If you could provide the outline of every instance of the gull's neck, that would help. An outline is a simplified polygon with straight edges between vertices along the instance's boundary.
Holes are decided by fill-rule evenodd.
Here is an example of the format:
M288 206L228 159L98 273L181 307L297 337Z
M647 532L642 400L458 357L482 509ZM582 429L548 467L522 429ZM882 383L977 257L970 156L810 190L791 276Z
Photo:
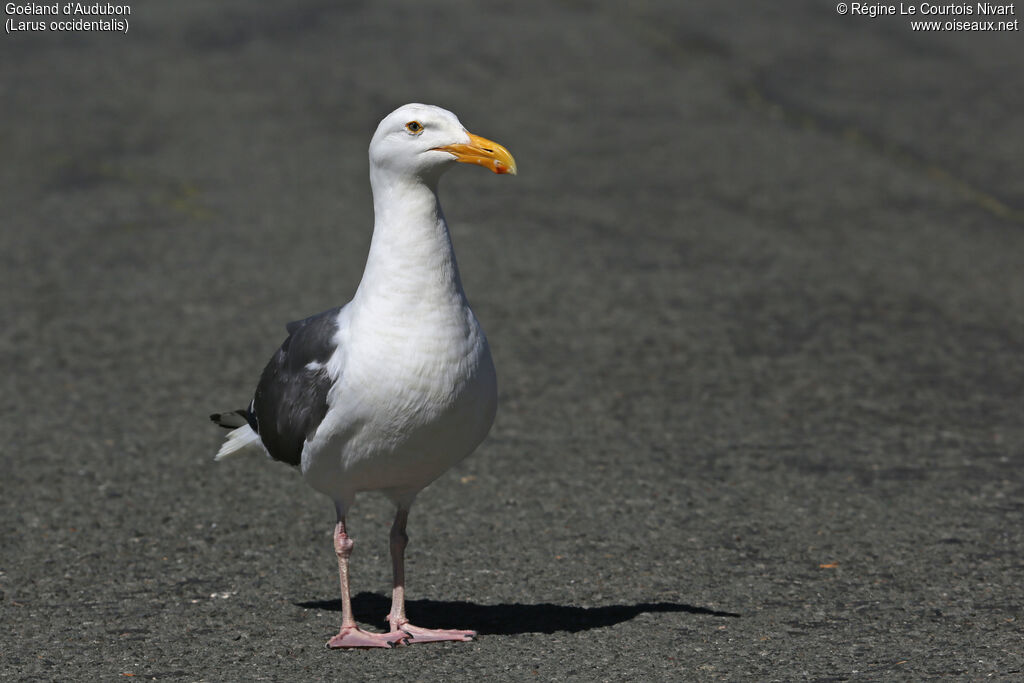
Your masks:
M423 307L439 307L449 304L465 306L465 299L448 228L437 194L437 178L426 181L373 168L370 174L375 219L372 240L363 277L354 300L373 304L376 308L393 307L397 312L408 313Z

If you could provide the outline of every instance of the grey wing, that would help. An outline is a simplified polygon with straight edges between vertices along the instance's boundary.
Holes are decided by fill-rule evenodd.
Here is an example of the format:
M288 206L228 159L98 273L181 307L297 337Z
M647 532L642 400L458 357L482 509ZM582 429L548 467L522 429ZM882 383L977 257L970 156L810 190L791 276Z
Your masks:
M314 434L327 412L327 398L331 385L331 379L323 366L335 351L340 306L305 319L287 324L289 335L263 371L255 396L249 410L250 420L272 458L299 467L304 442Z

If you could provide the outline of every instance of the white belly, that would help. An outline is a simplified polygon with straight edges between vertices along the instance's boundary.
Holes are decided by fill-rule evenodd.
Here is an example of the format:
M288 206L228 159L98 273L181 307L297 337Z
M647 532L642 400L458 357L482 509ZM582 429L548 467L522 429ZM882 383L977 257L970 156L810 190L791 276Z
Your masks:
M410 335L408 330L374 330L375 334L350 335L360 343L346 345L346 357L329 400L330 409L313 439L306 444L301 464L306 483L337 500L350 502L357 491L379 490L396 499L409 498L475 449L488 433L496 413L497 381L486 338L467 308L464 315L446 325L430 325L426 334Z

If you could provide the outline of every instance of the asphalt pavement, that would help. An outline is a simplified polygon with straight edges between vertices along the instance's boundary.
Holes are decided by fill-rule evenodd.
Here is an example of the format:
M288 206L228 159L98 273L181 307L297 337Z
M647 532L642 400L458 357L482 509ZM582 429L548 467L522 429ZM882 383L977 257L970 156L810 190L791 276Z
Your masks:
M130 3L130 14L85 17L126 22L125 30L9 30L0 39L0 352L5 370L0 380L0 676L6 680L639 680L762 680L1013 679L1024 674L1024 52L1020 29L959 30L958 20L1016 21L1023 7L1006 16L931 14L923 2L915 16L862 12L851 3L589 2L209 2ZM373 226L365 148L380 117L411 100L452 109L470 130L506 145L520 165L515 179L460 165L445 178L441 191L467 293L489 336L501 386L498 420L480 450L422 493L410 516L409 616L421 625L478 629L479 640L374 651L327 651L340 620L330 504L288 467L261 458L212 462L223 435L206 414L245 405L287 322L347 302L359 280ZM356 617L380 629L389 604L388 502L364 494L350 517ZM5 21L53 20L5 7ZM939 22L938 30L914 30L919 19Z

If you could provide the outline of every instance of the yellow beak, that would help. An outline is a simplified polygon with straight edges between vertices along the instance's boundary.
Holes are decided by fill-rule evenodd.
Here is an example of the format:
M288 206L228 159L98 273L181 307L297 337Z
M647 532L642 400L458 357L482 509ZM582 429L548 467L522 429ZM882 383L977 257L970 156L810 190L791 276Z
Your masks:
M516 175L517 170L515 160L505 147L488 139L469 133L470 140L469 144L455 144L439 147L434 149L450 153L460 162L480 165L490 169L495 173Z

